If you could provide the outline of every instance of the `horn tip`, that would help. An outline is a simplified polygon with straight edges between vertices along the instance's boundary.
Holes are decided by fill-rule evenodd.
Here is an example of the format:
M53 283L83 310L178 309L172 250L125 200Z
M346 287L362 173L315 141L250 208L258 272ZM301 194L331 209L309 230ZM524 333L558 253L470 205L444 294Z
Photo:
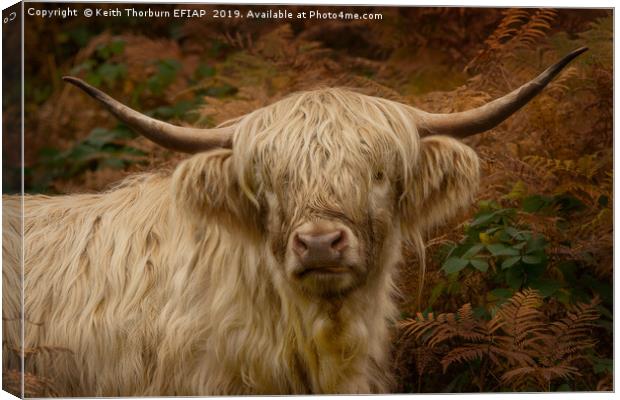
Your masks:
M589 50L589 48L584 46L572 51L563 58L558 64L559 66L560 64L560 70L570 62L585 52Z
M571 55L577 56L589 50L589 48L585 46L580 48L579 48L573 51Z
M61 79L64 81L75 85L79 85L84 83L84 81L83 80L76 77L70 76L63 76Z
M62 76L62 80L71 84L82 90L92 97L101 100L108 96L97 89L93 87L83 80L79 78L71 76Z

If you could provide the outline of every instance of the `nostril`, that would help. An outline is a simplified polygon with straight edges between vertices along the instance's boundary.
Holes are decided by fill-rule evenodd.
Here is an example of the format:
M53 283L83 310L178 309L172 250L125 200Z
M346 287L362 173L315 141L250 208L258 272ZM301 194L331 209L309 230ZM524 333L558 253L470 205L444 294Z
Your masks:
M337 251L341 251L345 249L348 245L346 234L343 230L340 230L334 233L336 234L333 237L331 244L331 248Z
M301 255L306 251L308 250L308 246L300 236L299 234L295 234L293 240L293 248L296 253L300 255Z

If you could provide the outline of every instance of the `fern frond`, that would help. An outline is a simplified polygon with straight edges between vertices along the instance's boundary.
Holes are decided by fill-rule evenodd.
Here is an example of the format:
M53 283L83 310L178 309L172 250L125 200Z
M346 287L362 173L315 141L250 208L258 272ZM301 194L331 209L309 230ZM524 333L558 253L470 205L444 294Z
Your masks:
M498 309L496 317L503 320L502 329L512 337L514 345L522 348L527 337L544 331L545 325L543 319L543 315L539 308L542 303L542 297L535 290L527 289L522 292L518 292Z
M563 172L590 179L606 167L607 162L608 159L598 152L597 153L589 154L582 156L575 160L570 159L566 160L553 159L539 156L527 156L523 159L534 167L540 170L544 170L549 174L556 174L560 172Z
M59 396L54 387L54 381L51 379L26 372L23 373L18 370L3 370L2 374L3 388L4 389L17 396L22 392L22 382L25 397L55 397Z
M482 360L489 352L489 345L485 342L480 344L469 344L453 349L442 358L441 363L444 373L447 371L448 367L454 363L470 362L474 360Z
M557 11L550 9L540 9L536 10L522 9L510 9L505 11L505 15L495 30L485 41L485 47L468 65L465 69L470 70L495 69L496 73L502 69L498 68L506 59L515 59L518 51L525 49L530 49L537 45L542 39L546 37L551 28L551 26L557 15Z
M435 350L427 346L421 346L414 351L415 357L416 370L420 376L424 374L424 372L428 370L428 368L438 362L437 355Z
M540 390L549 391L550 382L555 379L572 379L576 376L581 375L576 367L561 365L563 366L554 366L549 368L531 367L522 367L513 369L505 373L501 377L501 381L506 385L514 387L523 386L525 382L532 381L536 381Z

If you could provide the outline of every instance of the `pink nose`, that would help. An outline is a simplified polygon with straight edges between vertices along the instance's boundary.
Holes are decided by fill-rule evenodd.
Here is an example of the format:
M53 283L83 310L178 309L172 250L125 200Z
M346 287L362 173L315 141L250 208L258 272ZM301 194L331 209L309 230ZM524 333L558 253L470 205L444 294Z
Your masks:
M341 260L343 250L349 245L345 231L338 229L325 232L317 232L295 233L292 245L293 249L303 266L308 267L330 266Z

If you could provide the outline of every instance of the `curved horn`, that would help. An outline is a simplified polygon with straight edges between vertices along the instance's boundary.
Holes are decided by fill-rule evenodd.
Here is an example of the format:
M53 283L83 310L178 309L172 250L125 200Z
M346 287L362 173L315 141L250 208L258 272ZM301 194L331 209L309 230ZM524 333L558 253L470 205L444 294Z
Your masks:
M419 134L423 136L434 134L442 134L462 138L489 130L498 125L526 104L533 98L569 63L578 56L588 50L585 46L570 53L561 60L547 69L534 79L506 95L477 108L462 112L446 114L433 114L418 110L420 121L418 128Z
M76 86L101 103L117 118L128 126L157 144L173 150L188 153L195 153L221 147L232 148L232 139L233 127L229 126L221 128L203 129L181 127L157 120L140 113L124 105L106 94L83 81L74 77L66 76L62 79Z

